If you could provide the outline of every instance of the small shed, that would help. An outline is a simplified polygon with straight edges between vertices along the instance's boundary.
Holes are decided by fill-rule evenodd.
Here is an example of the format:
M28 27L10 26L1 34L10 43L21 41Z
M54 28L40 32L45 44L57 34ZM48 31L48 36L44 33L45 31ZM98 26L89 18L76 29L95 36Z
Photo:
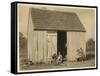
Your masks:
M58 54L60 52L63 58L65 58L69 61L75 61L77 56L77 50L82 47L84 55L86 55L85 46L85 33L86 31L84 27L76 13L70 12L66 12L56 11L44 9L31 8L29 14L28 30L28 57L31 61L35 63L36 62L47 62L51 61L52 57L54 54Z

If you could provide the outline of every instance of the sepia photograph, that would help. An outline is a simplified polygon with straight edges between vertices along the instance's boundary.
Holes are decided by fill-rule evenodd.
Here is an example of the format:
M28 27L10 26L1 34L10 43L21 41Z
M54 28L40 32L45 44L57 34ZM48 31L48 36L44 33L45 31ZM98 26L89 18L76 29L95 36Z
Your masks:
M50 71L63 70L86 69L97 68L97 31L96 33L97 27L97 7L79 6L66 5L48 4L43 4L29 3L31 4L25 3L17 3L17 48L17 71L20 72L33 72Z

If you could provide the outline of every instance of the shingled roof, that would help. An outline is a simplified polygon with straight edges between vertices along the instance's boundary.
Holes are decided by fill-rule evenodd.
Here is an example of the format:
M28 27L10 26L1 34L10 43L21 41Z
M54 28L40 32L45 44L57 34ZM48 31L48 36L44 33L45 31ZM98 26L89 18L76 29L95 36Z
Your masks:
M72 31L81 31L85 32L86 31L84 27L83 26L83 25L79 19L76 13L68 12L64 12L56 11L46 10L33 8L31 10L32 19L34 26L35 30L57 30Z

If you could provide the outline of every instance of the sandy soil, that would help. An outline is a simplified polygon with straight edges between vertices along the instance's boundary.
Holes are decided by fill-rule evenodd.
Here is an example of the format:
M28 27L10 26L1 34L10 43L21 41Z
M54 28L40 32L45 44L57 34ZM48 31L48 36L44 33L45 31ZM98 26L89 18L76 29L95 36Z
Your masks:
M79 62L75 61L72 62L66 61L64 63L58 64L54 65L56 64L37 64L29 65L21 64L20 66L20 70L29 70L42 69L49 69L62 68L66 68L66 70L69 68L74 68L87 67L91 67L95 66L95 60L96 59L92 58L91 59L83 61L77 61Z

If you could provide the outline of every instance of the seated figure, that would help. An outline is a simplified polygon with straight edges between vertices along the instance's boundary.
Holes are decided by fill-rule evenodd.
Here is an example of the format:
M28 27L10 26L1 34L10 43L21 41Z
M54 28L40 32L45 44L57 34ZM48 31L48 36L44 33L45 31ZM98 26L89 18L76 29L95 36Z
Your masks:
M62 62L62 54L61 56L60 51L57 58L57 64L63 63Z

